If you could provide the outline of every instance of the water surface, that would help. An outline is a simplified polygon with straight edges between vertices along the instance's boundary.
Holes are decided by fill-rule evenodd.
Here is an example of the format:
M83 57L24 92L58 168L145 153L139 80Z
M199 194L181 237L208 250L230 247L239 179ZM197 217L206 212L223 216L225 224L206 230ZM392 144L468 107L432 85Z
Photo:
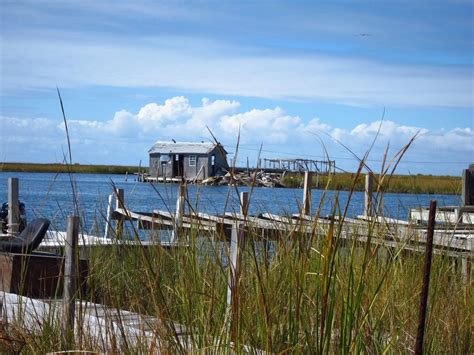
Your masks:
M74 213L73 185L77 195L79 210L86 231L93 230L95 222L102 229L109 194L113 191L113 186L124 189L126 207L136 211L150 211L157 209L174 211L176 205L177 185L171 184L152 184L136 182L133 176L129 176L127 182L124 175L82 174L73 175L46 173L22 173L0 172L0 203L8 200L7 181L9 177L19 177L20 200L25 203L28 220L41 216L51 220L53 229L63 230L67 216ZM204 213L221 214L239 210L237 192L250 191L249 187L236 187L190 185L187 190L192 207ZM249 210L251 214L266 212L277 214L286 214L297 213L302 200L302 189L268 188L254 188L251 195ZM394 218L407 219L409 209L429 205L430 199L437 199L438 206L449 205L459 205L460 197L456 195L440 195L385 193L383 201L385 215ZM344 207L349 196L348 192L329 191L322 205L321 215L330 214L337 194L340 206ZM362 213L364 196L363 192L354 192L349 204L348 215L355 216ZM323 192L319 190L312 190L312 211L316 211L320 203Z

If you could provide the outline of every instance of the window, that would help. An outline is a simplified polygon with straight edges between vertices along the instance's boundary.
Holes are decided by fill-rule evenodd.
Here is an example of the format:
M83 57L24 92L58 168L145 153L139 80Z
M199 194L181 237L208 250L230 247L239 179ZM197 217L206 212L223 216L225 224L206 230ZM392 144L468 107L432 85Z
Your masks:
M190 155L189 158L189 166L196 166L196 156L194 155Z

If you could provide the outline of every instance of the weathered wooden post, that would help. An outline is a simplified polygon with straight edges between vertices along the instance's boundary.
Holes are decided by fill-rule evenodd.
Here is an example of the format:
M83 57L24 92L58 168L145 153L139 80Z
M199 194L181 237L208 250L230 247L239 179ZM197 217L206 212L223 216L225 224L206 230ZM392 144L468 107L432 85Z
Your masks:
M175 243L176 242L179 235L179 232L182 228L182 223L184 211L184 206L186 190L186 186L184 182L183 182L179 185L178 189L178 193L176 205L176 212L174 218L174 224L170 242Z
M122 189L116 189L115 193L116 197L116 209L124 209L124 190ZM122 213L120 219L117 220L116 227L116 235L119 239L120 238L122 237L123 229L123 215Z
M63 313L62 322L63 340L67 343L73 342L74 332L75 310L75 301L77 286L78 245L79 227L79 216L69 216L67 222L67 232L65 244L64 276L63 291Z
M464 206L468 206L472 204L474 204L474 201L471 201L471 195L474 191L471 191L472 186L471 180L474 180L471 175L471 173L470 169L464 169L462 172L462 188L461 197L462 205Z
M19 201L19 182L18 178L9 178L8 181L8 231L7 229L9 235L17 235L19 232L20 218Z
M462 205L465 206L469 206L474 205L474 164L471 164L469 168L470 169L464 169L462 173Z
M309 171L305 171L304 180L303 201L301 214L304 215L310 215L311 213L311 193L312 173Z
M368 217L373 215L372 197L373 193L373 173L370 172L366 174L365 179L365 188L364 209L364 215Z
M241 192L240 195L240 214L244 216L247 216L248 210L249 200L249 196L248 192Z
M419 315L417 333L415 347L415 354L420 355L423 353L423 344L425 328L429 287L431 265L433 246L433 239L435 223L436 209L436 200L431 200L430 204L427 234L424 263L422 287L420 298Z
M230 327L232 340L236 345L238 330L239 306L239 283L241 268L242 253L244 249L245 237L244 226L236 220L232 227L230 251L230 270L227 294L227 307L231 313L231 322ZM248 210L248 192L241 192L240 197L240 214L247 216Z

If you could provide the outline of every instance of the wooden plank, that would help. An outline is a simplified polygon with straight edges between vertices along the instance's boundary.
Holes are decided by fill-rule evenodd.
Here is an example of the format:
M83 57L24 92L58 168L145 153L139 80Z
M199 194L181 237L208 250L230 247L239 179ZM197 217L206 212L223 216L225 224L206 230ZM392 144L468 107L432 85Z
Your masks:
M151 216L136 212L131 211L124 209L116 209L113 214L114 218L120 218L132 221L140 220L140 222L149 223L154 225L163 226L174 227L175 221L167 218L159 218ZM183 223L182 227L190 229L196 227L196 221L191 219L187 217L183 217ZM212 231L217 229L216 228L215 224L210 224L202 223L198 225L204 230Z

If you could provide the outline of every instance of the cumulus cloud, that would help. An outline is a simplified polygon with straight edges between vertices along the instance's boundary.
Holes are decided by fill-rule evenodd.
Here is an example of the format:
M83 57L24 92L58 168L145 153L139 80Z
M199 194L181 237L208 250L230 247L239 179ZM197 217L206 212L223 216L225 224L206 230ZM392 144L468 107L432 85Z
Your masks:
M437 149L446 149L452 151L456 151L460 152L465 151L471 152L471 161L474 154L474 131L469 127L465 128L455 128L451 130L431 131L426 130L426 132L420 137L420 141L425 143Z
M74 156L78 159L83 156L86 162L109 163L121 155L132 155L142 157L153 142L157 140L189 140L193 141L211 139L206 126L226 145L232 147L235 143L239 129L241 134L241 143L256 146L263 142L264 147L279 146L268 150L279 150L278 157L314 154L322 155L317 136L323 140L330 154L340 155L345 150L335 141L339 141L358 154L363 154L378 132L378 139L374 154L382 157L382 150L387 143L396 147L402 146L418 133L416 142L411 152L419 158L434 160L438 159L431 147L443 150L443 154L459 159L469 160L474 146L474 133L471 127L460 127L447 130L435 130L424 127L402 125L393 120L380 121L376 120L351 127L336 127L319 118L304 120L298 116L289 114L282 107L268 108L255 108L239 113L240 102L232 100L211 100L204 97L199 104L193 105L186 97L176 96L161 102L151 102L134 112L124 110L118 111L108 120L103 121L80 119L69 119L68 124L73 146L80 146L79 153ZM35 150L56 151L55 156L65 148L65 134L63 121L46 118L24 118L0 117L2 151L12 160L19 154L11 147L22 143L24 151L35 160ZM31 129L43 132L40 140L31 137Z
M301 122L300 117L287 115L279 106L274 109L253 109L247 112L222 117L218 126L221 132L228 137L235 136L239 129L244 140L257 138L263 142L282 143L286 142L289 136Z
M188 99L182 96L178 96L170 99L167 99L163 105L159 105L155 103L148 104L141 108L136 116L136 121L153 129L157 128L161 124L183 117L189 116L192 112L192 109L188 100Z

